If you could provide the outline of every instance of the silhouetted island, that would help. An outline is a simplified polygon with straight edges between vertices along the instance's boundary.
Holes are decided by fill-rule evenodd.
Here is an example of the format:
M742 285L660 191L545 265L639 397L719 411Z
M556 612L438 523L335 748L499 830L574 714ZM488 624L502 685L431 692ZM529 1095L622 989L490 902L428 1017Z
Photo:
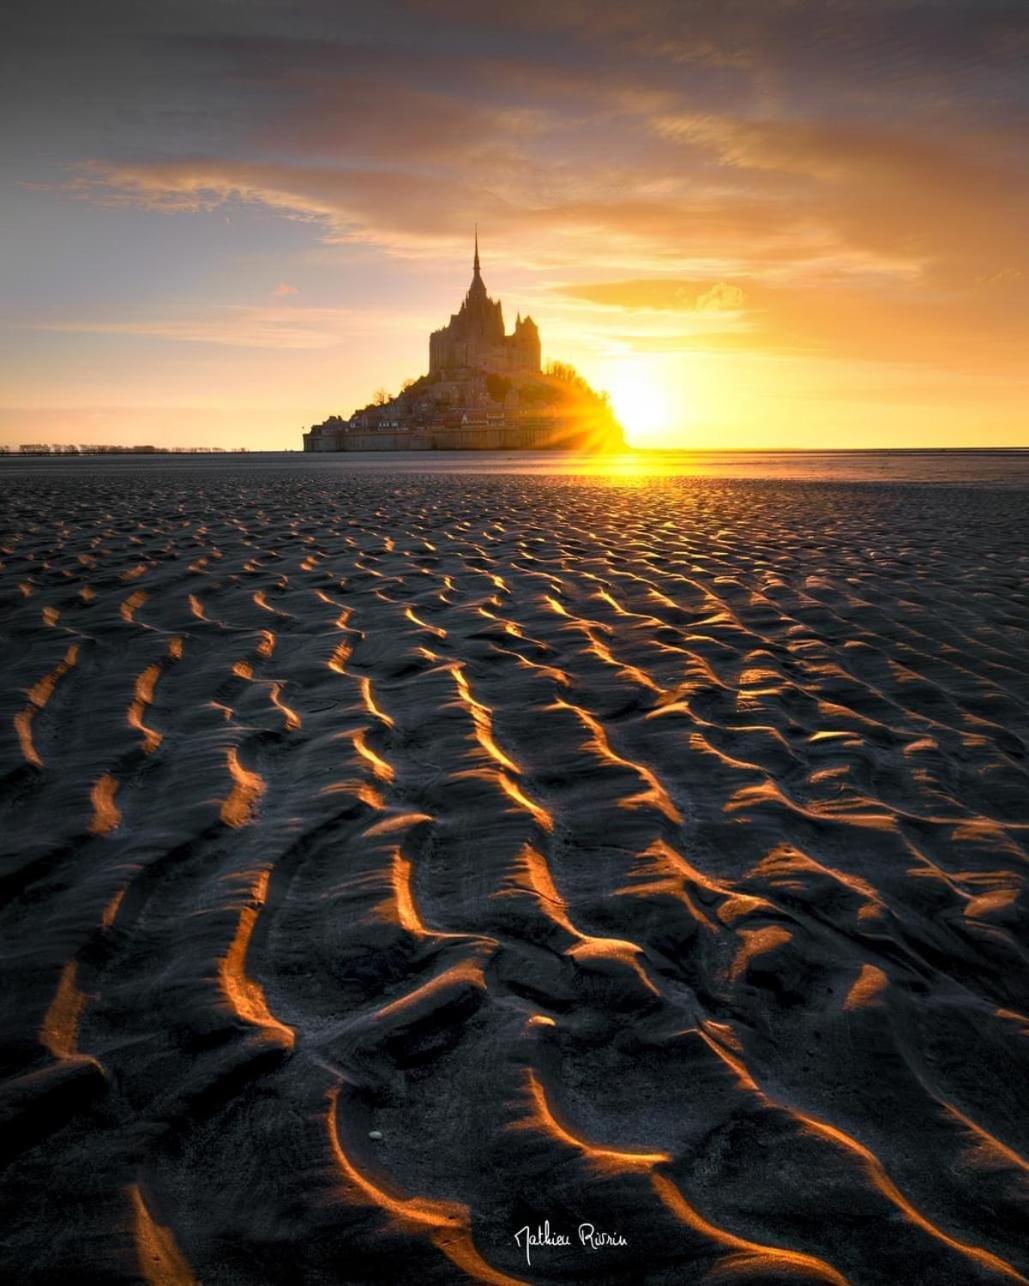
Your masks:
M429 374L408 382L395 398L381 392L374 403L354 413L348 420L335 414L304 433L304 451L373 451L449 449L537 449L618 450L626 447L622 432L605 395L596 393L571 365L555 362L542 369L539 330L531 317L518 315L512 335L506 334L501 301L490 298L482 278L476 233L472 281L461 306L446 325L429 336Z

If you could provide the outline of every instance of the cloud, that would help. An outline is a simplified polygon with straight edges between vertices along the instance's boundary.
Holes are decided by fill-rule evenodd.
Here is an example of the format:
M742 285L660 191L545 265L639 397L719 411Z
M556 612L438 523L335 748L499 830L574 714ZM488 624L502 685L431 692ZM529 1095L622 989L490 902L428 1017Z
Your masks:
M548 203L524 203L515 192L501 194L492 186L399 170L251 164L213 157L121 166L91 162L67 186L76 196L93 202L170 214L207 212L237 202L264 206L288 218L313 223L327 243L367 243L408 258L466 257L468 231L476 221L488 232L493 263L501 258L540 271L566 270L569 264L645 268L699 266L713 272L793 265L847 255L848 246L835 232L777 198L745 193L708 194L704 191L649 189L643 174L599 175L600 191L557 192ZM878 266L883 272L895 267L885 259ZM861 251L862 267L870 258Z
M299 86L292 79L279 87L288 103L279 115L261 125L255 135L263 146L276 148L287 144L293 153L334 157L346 156L350 162L388 156L394 165L399 161L442 164L475 164L499 149L516 151L521 140L547 130L547 114L542 108L512 107L480 98L472 104L468 85L463 93L423 88L404 82L396 67L389 67L389 75L357 74L341 75L338 70L312 78L305 76Z
M739 286L721 282L717 282L697 297L695 307L701 311L722 312L739 311L743 308L744 300L744 292Z
M556 288L558 292L572 298L607 306L630 310L669 310L682 312L703 311L740 311L744 305L745 296L742 286L721 281L710 282L660 278L627 280L615 282L572 285Z
M896 284L888 291L845 284L775 285L751 278L736 282L663 279L642 279L563 286L559 292L571 299L600 306L612 315L608 333L630 348L652 351L749 350L845 360L997 373L1025 380L1024 352L1029 348L1029 319L1018 273L1007 273L969 288L928 295L919 283ZM703 307L708 298L731 305L729 309Z
M222 305L202 314L180 317L121 319L117 320L71 319L35 324L33 330L165 339L180 342L247 348L296 349L324 349L342 343L358 328L365 333L403 328L404 320L391 314L383 314L371 309ZM271 293L282 294L281 287ZM295 293L291 287L285 293Z
M981 275L1020 257L1024 240L1021 229L1029 218L1029 174L1007 154L1005 137L965 130L938 137L921 137L893 126L813 121L755 120L705 115L657 116L652 125L660 135L713 154L720 165L755 176L778 175L783 193L791 191L811 219L834 229L842 242L876 251L906 256L947 273Z
M140 207L158 213L205 213L234 201L262 205L289 217L320 224L324 239L342 241L358 239L413 252L444 237L465 236L476 212L485 209L486 217L503 215L503 203L482 192L432 176L415 176L403 172L361 168L308 167L262 163L249 163L217 158L189 158L172 161L126 165L95 162L80 166L78 175L66 186L77 196L103 204Z
M184 0L171 8L108 0L85 6L58 0L41 12L26 6L5 30L20 51L0 118L16 159L7 168L23 210L40 211L71 245L85 229L102 251L93 277L85 268L80 289L40 253L40 299L60 317L51 328L226 347L331 348L351 327L382 326L376 273L395 291L394 258L423 292L442 267L466 263L470 226L480 222L490 286L531 305L547 329L601 353L612 347L769 353L1014 373L1029 337L1029 281L1022 228L1029 225L1029 6L1020 0L549 0L494 7L477 0L384 0L373 6L341 6L333 0L263 0L247 5ZM106 267L104 222L134 238L138 259L169 257L141 297L179 299L177 273L215 268L218 297L185 313L166 301L141 318ZM255 257L285 279L260 306L220 307L222 299L251 300ZM309 261L337 266L350 310L300 308L301 299L332 303L332 277L314 280ZM216 239L203 213L232 218L232 244ZM41 245L30 212L22 241ZM94 208L60 204L61 189Z
M586 269L610 255L622 271L699 271L713 275L783 271L824 275L831 262L843 273L984 276L1005 267L1019 254L1018 218L1029 214L1029 181L1021 158L1029 101L1014 75L1029 38L1024 7L1001 0L730 0L714 7L708 0L528 0L511 10L456 0L401 0L347 23L323 0L267 0L246 18L216 21L200 6L174 27L120 10L126 39L139 39L165 72L182 64L219 104L220 129L234 135L198 155L181 155L181 136L150 154L136 146L120 157L102 155L76 180L77 193L94 201L166 212L202 211L243 200L316 225L322 240L370 245L410 258L463 253L467 226L479 220L495 237L496 252L543 273L573 261Z

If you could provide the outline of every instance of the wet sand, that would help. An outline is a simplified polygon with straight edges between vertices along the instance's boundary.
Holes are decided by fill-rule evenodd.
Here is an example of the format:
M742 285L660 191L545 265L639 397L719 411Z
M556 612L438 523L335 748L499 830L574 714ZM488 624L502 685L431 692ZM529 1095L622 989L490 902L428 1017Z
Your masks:
M983 1283L1029 1279L1027 900L1029 664L1024 492L902 485L361 474L226 464L216 468L39 469L4 476L9 519L2 574L0 1005L2 1016L0 1271L5 1281L201 1283L701 1282ZM581 1224L627 1244L581 1245ZM571 1246L523 1244L544 1225Z

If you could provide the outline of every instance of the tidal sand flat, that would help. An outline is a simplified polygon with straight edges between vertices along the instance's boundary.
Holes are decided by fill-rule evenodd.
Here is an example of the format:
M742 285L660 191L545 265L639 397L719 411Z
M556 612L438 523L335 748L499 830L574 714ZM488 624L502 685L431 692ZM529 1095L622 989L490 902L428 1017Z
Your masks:
M988 1283L1029 1280L1027 845L1029 838L1029 596L1024 491L814 482L361 473L224 464L7 470L2 589L0 956L0 1274L13 1283L240 1283Z

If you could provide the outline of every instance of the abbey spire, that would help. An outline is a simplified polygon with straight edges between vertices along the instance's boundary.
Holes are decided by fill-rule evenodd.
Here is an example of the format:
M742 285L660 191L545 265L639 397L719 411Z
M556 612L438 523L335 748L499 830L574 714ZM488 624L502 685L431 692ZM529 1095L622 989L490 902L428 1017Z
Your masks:
M477 222L475 226L474 243L473 276L468 292L467 299L481 305L487 300L487 291L481 275L477 227Z
M519 318L513 334L506 335L501 302L490 298L482 278L477 223L474 232L473 277L460 309L452 315L448 324L430 336L429 375L475 371L498 374L522 372L538 373L540 369L540 342L538 332L530 318Z

